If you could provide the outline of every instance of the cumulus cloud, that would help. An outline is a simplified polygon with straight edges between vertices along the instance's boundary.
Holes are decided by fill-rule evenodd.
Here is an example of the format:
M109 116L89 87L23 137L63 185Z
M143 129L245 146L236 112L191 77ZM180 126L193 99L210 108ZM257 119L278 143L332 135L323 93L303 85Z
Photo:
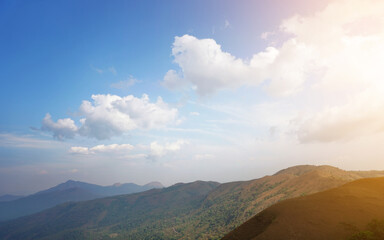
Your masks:
M234 88L245 85L258 85L267 79L271 82L268 88L269 92L275 95L289 95L301 89L300 85L304 82L307 64L308 59L312 52L310 47L302 44L292 39L288 41L279 49L272 47L268 47L263 51L256 54L249 60L244 60L236 57L222 50L220 45L213 39L197 39L195 36L185 35L180 37L175 37L172 50L172 54L174 57L174 62L179 65L181 71L169 70L164 78L163 84L171 89L186 85L186 82L190 83L196 90L198 94L202 96L214 93L218 90L228 88Z
M177 121L178 112L176 108L172 108L159 97L156 102L150 102L148 95L144 94L141 98L137 98L132 95L122 97L115 95L101 95L92 95L93 102L87 101L83 101L80 107L79 114L82 118L80 120L80 127L76 126L73 120L68 118L64 119L59 119L56 123L52 121L49 113L44 119L42 129L53 133L55 137L60 139L65 138L72 138L76 133L86 137L95 138L100 140L109 138L120 135L131 130L138 129L147 129L160 128Z
M98 145L90 148L86 147L82 147L76 146L70 148L69 152L75 154L88 154L107 153L124 153L129 151L133 149L134 148L132 145L128 144L112 144L110 145Z
M178 81L187 81L196 87L196 91L201 95L206 95L214 92L219 89L238 86L245 82L252 82L254 78L250 69L249 65L242 60L236 58L230 54L222 51L221 46L216 43L214 39L201 39L201 40L189 35L185 35L181 37L175 37L172 50L172 54L174 57L174 62L180 66L182 72L177 72L173 70L168 71L164 78L164 84L166 85L176 86Z
M82 125L78 131L82 135L99 139L106 139L115 136L120 135L125 132L138 128L145 129L157 128L162 127L176 120L177 116L177 109L171 108L159 97L155 103L151 103L148 96L144 94L140 99L130 95L123 98L115 95L92 95L93 103L84 100L80 108L80 113L86 117L81 120Z
M169 153L179 151L183 145L189 144L188 143L188 141L184 140L181 139L174 142L166 143L163 145L155 141L150 144L150 157L161 157Z
M47 131L52 132L54 137L60 140L61 140L65 138L73 138L78 130L78 129L73 120L69 118L62 119L58 119L57 122L52 121L51 114L47 113L42 122L42 126L41 128L43 131Z

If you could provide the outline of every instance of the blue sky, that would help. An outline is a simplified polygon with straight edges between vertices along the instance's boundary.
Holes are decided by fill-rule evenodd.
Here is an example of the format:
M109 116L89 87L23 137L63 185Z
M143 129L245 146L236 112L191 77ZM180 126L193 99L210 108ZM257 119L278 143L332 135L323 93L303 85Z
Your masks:
M0 121L0 193L26 194L71 179L106 185L116 182L135 182L141 184L156 180L168 185L181 181L205 180L228 181L252 179L295 164L328 164L347 169L375 169L384 167L379 160L384 154L377 145L383 139L381 122L384 118L379 110L384 102L381 95L383 72L377 62L382 59L382 3L373 0L370 6L362 1L354 0L343 13L347 3L343 1L236 1L6 1L0 1L0 98L2 113ZM354 153L357 145L363 152Z

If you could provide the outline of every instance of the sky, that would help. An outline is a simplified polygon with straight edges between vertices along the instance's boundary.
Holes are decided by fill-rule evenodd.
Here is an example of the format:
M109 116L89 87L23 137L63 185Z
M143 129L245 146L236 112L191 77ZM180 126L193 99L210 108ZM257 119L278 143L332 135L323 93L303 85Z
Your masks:
M236 1L222 0L172 1L42 0L33 1L1 0L0 5L0 102L1 106L0 131L0 194L30 194L71 179L104 185L128 182L143 184L153 181L159 181L167 186L180 182L207 180L222 182L255 179L287 167L302 164L321 165L326 164L349 170L384 170L384 162L384 2L379 0L272 0Z

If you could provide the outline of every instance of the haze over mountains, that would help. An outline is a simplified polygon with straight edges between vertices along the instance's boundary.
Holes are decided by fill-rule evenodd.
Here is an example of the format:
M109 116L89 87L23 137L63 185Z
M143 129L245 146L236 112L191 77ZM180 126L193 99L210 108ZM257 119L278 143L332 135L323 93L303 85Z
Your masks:
M65 202L74 202L94 199L109 196L133 193L145 191L154 188L163 188L162 184L157 182L152 182L142 186L133 183L117 184L110 186L101 186L78 181L71 180L46 190L41 191L25 197L8 197L4 197L7 201L0 202L0 221L12 219L41 211Z
M13 195L8 194L0 196L0 202L6 202L18 199L24 197L24 196Z
M282 200L310 194L337 187L354 180L369 177L384 176L384 171L346 171L329 166L297 166L280 171L274 175L248 181L224 183L198 181L191 183L180 183L167 188L151 190L133 194L116 196L76 203L66 203L33 215L10 221L0 224L0 239L64 239L68 238L77 239L219 239L227 233L264 209Z

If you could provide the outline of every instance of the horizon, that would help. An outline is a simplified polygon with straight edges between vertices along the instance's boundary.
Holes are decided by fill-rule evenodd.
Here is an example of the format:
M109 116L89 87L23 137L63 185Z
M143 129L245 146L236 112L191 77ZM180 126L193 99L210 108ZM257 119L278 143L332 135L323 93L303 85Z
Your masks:
M221 0L184 2L173 0L165 1L109 1L97 0L44 1L34 2L5 0L0 3L0 59L2 87L0 93L2 116L0 120L0 194L24 195L33 193L64 182L70 179L105 186L120 182L142 185L156 180L167 187L179 182L214 181L222 183L255 179L292 166L301 165L329 165L345 170L384 170L384 150L381 146L384 139L384 82L384 71L381 65L384 60L384 2L377 0L320 0L308 2L304 0L240 1Z
M117 182L110 184L98 184L90 182L86 182L74 179L69 179L63 182L46 187L48 188L43 188L36 191L37 192L28 193L24 195L19 195L22 196L27 196L35 194L41 191L43 191L57 186L61 184L64 184L70 182L77 182L106 187L118 185L117 186L124 184L135 184L139 186L144 186L153 183L159 183L165 188L171 187L178 184L187 184L197 182L215 182L220 184L224 184L233 182L246 181L251 181L263 178L263 177L276 175L276 174L280 172L288 169L307 166L320 167L330 167L342 170L343 171L368 171L366 172L373 171L379 171L377 172L384 171L384 170L375 169L369 170L347 170L339 168L329 165L295 165L286 168L280 169L272 173L268 173L262 176L256 177L251 179L241 180L237 180L226 182L220 182L209 180L204 180L198 179L187 182L176 182L169 185L165 185L162 183L158 181L154 181L148 182L144 184L139 184L132 182ZM8 193L0 195L0 197L9 195L11 196L15 194L6 194Z

